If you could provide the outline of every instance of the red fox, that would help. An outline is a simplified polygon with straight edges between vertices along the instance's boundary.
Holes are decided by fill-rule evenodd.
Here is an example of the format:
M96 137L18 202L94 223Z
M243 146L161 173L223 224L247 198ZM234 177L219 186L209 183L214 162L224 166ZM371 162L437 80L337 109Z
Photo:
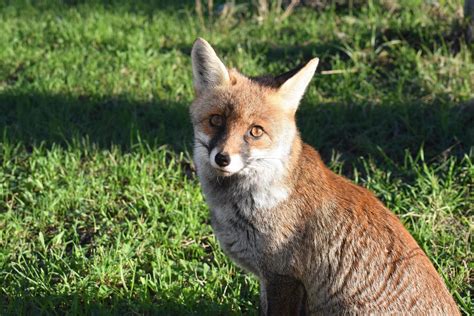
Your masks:
M398 219L371 193L329 170L322 161L317 151L302 141L295 122L295 113L306 89L316 70L318 59L313 59L303 66L278 76L247 77L233 69L227 69L207 42L199 37L194 44L191 52L193 79L196 96L190 108L190 113L194 131L194 160L202 188L211 212L211 225L224 252L240 266L255 275L260 280L260 310L263 315L398 314L458 315L459 311L441 278L427 257Z

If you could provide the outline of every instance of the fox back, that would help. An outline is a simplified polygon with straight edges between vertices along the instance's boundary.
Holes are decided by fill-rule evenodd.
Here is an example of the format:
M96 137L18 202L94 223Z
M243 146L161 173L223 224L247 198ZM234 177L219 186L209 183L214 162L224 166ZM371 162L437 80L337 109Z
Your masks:
M196 97L190 109L194 132L194 159L201 185L211 212L211 223L221 247L237 264L256 275L260 282L260 308L263 315L403 313L445 314L454 315L459 312L445 285L427 257L398 219L369 191L354 184L329 170L313 148L303 143L296 126L295 113L319 62L315 58L302 67L276 77L246 77L234 69L227 69L206 41L198 39L192 49L193 76Z

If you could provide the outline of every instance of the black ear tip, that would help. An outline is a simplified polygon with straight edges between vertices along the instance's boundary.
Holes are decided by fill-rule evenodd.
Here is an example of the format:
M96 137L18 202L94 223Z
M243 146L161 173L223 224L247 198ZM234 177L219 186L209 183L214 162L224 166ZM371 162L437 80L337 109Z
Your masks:
M275 77L275 81L276 87L279 87L289 79L292 77L302 69L306 64L307 63L302 63L296 67L295 68L288 71Z

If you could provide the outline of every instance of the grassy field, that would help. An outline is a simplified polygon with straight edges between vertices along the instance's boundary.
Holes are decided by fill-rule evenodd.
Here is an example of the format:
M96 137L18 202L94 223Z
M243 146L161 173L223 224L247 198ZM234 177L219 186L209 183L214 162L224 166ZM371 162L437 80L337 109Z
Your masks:
M464 314L473 314L474 146L474 48L462 41L461 0L429 1L375 1L352 8L329 6L319 12L301 8L284 20L274 11L265 19L258 19L251 7L239 7L235 15L200 22L189 3L137 0L133 5L110 1L105 4L80 1L27 3L20 0L0 3L0 314L223 314L255 314L258 298L258 283L223 255L210 229L207 208L194 173L190 153L192 133L187 109L193 97L189 51L196 36L207 38L227 64L249 75L282 72L314 56L320 57L320 67L300 108L298 119L304 140L318 148L330 168L369 188L398 215L435 264Z

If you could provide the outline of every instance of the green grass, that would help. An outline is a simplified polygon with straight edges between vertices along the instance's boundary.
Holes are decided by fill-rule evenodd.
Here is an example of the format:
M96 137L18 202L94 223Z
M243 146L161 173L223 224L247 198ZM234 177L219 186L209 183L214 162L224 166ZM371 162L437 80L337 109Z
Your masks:
M35 5L17 1L0 3L0 234L0 309L3 314L197 314L255 314L258 298L258 283L238 268L222 253L210 229L208 214L190 159L192 132L187 110L193 96L189 53L196 36L206 37L226 63L250 75L282 72L315 55L321 58L320 68L300 108L298 119L304 139L320 150L329 167L375 192L402 220L439 270L464 314L474 314L472 298L474 205L474 49L462 41L462 24L458 18L462 0L441 0L439 6L416 0L399 2L399 7L370 3L350 10L332 6L318 12L300 8L286 20L276 23L274 14L262 22L241 10L225 21L216 19L201 26L189 3L140 1L132 5L119 2L41 2ZM338 70L338 74L326 74L327 70Z

